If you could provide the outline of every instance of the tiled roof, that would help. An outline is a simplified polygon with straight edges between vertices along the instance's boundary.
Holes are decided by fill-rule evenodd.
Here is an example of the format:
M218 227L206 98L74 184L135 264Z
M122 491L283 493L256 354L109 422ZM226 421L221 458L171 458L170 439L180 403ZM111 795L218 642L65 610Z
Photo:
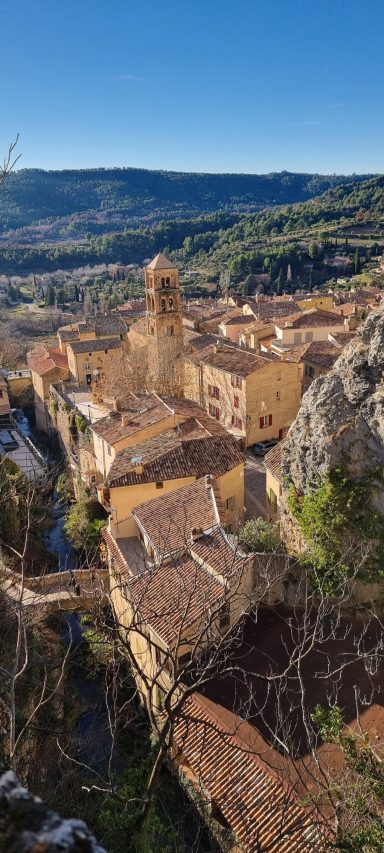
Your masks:
M68 370L68 363L67 356L61 352L58 348L48 348L44 346L41 346L27 353L27 360L28 366L31 370L39 375L43 375L56 367L64 370Z
M286 443L286 436L274 447L265 455L265 463L266 467L282 486L283 483L283 479L281 463L282 461L282 452Z
M199 529L206 531L210 531L217 526L220 520L220 510L223 515L223 510L217 485L215 489L218 499L216 508L216 496L210 480L203 478L191 484L186 485L172 492L146 502L135 507L132 513L140 528L145 532L157 554L163 556L184 548L190 544L192 529Z
M258 319L262 320L266 320L274 318L278 318L291 315L295 312L299 312L300 310L299 305L291 300L280 302L273 302L271 301L258 303L255 307L254 312Z
M226 345L215 345L210 348L208 352L201 356L197 354L190 356L190 360L208 364L213 367L235 375L245 377L258 370L263 368L269 364L270 360L251 351L242 348L230 347Z
M279 320L275 320L275 326L281 329L290 328L308 328L317 327L338 326L342 325L342 319L332 312L320 311L316 309L309 309L309 310L287 316Z
M212 434L227 435L227 431L216 419L209 416L205 410L192 401L157 395L155 392L138 397L131 394L125 406L118 411L110 412L107 416L92 424L92 430L109 444L112 445L128 436L133 435L149 425L160 422L175 414L183 416L185 420L195 418L201 426Z
M233 734L216 713L213 705L196 694L185 701L181 714L176 719L174 734L174 749L176 756L186 759L199 785L204 799L208 796L217 806L235 834L237 841L244 853L254 853L265 850L271 853L320 853L325 850L325 840L317 823L314 807L303 807L291 789L284 786L275 772L254 752Z
M166 258L164 254L160 252L153 259L148 265L147 268L151 270L172 269L176 269L176 267Z
M241 578L246 564L253 561L252 555L245 557L234 549L226 537L221 527L216 527L211 533L201 537L191 544L189 549L191 556L209 566L214 572L226 579L230 578L235 572Z
M94 352L121 348L123 342L118 338L103 338L101 339L95 339L80 341L76 341L69 344L69 346L75 354L90 352L90 353Z
M352 332L344 332L330 333L332 338L341 346L345 345L355 338L356 336L355 332L351 331Z
M126 326L118 312L111 312L109 313L86 317L86 319L78 323L78 327L79 333L90 332L95 332L96 337L102 335L110 335L111 337L126 333Z
M170 417L171 413L167 407L155 394L150 394L143 397L132 399L127 407L120 411L112 412L107 416L94 423L91 428L97 435L101 436L108 444L112 445L128 436L133 435L137 432L150 425Z
M341 348L337 346L329 340L325 341L313 341L294 348L288 352L283 354L282 360L287 361L300 363L309 362L325 368L331 368L339 357L341 352Z
M212 436L198 425L194 419L190 419L183 425L139 444L121 451L115 456L106 481L106 487L119 487L143 483L156 482L189 477L199 478L208 474L218 478L243 462L243 456L234 437L229 434Z
M234 317L227 320L221 320L220 322L230 326L233 325L249 325L255 322L255 319L253 315L247 315L241 314L240 316Z
M148 570L150 562L145 550L137 537L124 537L116 540L106 526L102 531L102 536L112 557L115 570L122 580L127 580L131 576L137 576Z
M145 620L170 649L190 626L203 619L205 614L218 606L225 593L224 586L203 567L196 562L189 554L185 554L172 562L155 568L135 578L129 578L127 584L135 609L134 622Z
M58 330L58 335L59 333L60 337L63 342L75 341L79 339L79 335L78 331L74 330L70 330L65 328L62 328Z

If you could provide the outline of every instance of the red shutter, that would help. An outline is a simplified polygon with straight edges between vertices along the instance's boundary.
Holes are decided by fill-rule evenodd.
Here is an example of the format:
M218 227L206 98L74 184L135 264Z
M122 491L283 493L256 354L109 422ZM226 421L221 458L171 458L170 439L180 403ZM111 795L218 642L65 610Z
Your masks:
M273 425L272 424L272 414L270 414L269 417L269 426Z
M260 417L260 428L261 430L264 426L264 418L262 417Z
M234 396L234 406L235 408L239 408L239 398L238 396Z
M217 387L216 386L215 391L216 399L219 399L220 395L219 388Z

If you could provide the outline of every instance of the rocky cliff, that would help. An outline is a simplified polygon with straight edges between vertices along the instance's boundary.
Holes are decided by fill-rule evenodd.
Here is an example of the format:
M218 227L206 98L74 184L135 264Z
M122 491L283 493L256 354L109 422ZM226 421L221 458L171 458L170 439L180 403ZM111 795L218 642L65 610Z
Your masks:
M103 847L99 846L83 821L75 819L62 819L20 785L15 775L11 772L7 772L0 779L0 850L4 853L60 853L106 853Z
M372 470L384 467L384 310L376 311L371 313L353 341L346 347L330 373L314 381L304 396L300 410L287 438L282 461L283 472L294 484L299 493L305 493L318 477L341 465L352 480L359 480ZM379 484L375 498L375 507L384 513L384 484Z

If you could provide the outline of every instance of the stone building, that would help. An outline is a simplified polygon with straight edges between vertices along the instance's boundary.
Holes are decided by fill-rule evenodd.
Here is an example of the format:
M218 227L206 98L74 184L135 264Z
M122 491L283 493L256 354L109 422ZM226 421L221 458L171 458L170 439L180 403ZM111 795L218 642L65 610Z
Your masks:
M153 387L161 393L171 393L181 397L183 388L182 354L183 350L183 321L178 269L160 252L145 269L145 285L147 312L147 329L149 353L149 368L152 378Z

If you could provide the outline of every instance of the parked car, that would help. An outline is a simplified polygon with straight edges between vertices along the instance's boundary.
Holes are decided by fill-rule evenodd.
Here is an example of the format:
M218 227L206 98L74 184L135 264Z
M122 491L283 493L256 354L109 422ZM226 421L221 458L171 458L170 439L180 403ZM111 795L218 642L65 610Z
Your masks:
M251 448L254 455L257 456L262 457L277 444L277 440L267 440L269 441L255 443Z

